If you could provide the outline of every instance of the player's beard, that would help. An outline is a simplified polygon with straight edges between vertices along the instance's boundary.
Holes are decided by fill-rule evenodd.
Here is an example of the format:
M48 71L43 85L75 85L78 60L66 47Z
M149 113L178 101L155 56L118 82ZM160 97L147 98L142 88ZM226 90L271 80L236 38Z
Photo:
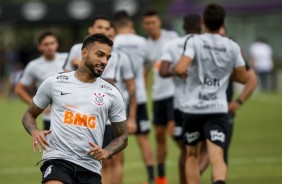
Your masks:
M95 71L95 68L98 64L95 64L97 65L92 65L94 64L90 63L88 58L87 57L85 64L85 65L88 69L90 71L90 75L96 77L96 78L101 76L103 72L99 72ZM106 67L102 64L100 64L98 65L102 65L103 68L104 66L104 68Z

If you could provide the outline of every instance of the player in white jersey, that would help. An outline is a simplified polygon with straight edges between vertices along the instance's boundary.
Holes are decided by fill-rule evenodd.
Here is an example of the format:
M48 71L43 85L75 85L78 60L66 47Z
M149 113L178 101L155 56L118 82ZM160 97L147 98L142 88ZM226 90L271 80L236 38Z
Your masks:
M101 184L101 161L106 159L124 149L127 145L126 111L124 102L120 93L117 88L108 82L100 78L111 56L113 42L106 36L102 34L93 34L86 39L83 43L82 50L82 60L77 71L55 75L45 80L39 88L29 108L23 117L23 124L28 133L32 136L32 143L34 151L44 149L42 171L42 183L50 184L67 183L90 183ZM51 129L47 131L41 131L37 126L36 117L50 104L52 104L51 109L52 112L51 117L52 120ZM104 131L107 120L112 123L114 132L116 137L107 147L102 148Z
M174 75L173 68L180 58L183 53L184 44L186 40L194 34L201 34L201 16L197 14L189 14L184 17L184 23L183 28L187 35L179 38L174 39L170 41L165 44L162 50L161 58L160 75L163 77L170 77ZM175 89L174 98L174 102L175 124L173 134L173 136L180 148L181 152L179 158L179 184L186 184L185 167L186 151L183 142L182 114L179 108L181 100L180 95L183 80L182 80L176 76L174 76Z
M147 116L146 103L147 99L146 95L146 91L144 81L144 66L146 58L146 41L143 37L136 35L134 30L133 23L129 16L124 12L117 12L115 16L113 21L118 33L114 40L114 47L120 49L128 55L134 69L135 75L136 86L137 106L137 130L136 135L138 144L141 151L142 157L145 164L147 168L148 178L149 183L154 182L154 173L153 164L154 166L153 155L148 134L150 130L150 124Z
M136 100L135 83L135 78L133 68L131 63L127 55L118 49L116 47L113 52L110 60L111 64L107 66L105 71L102 76L106 80L110 82L115 84L121 93L127 107L130 107L129 113L135 113L133 114L129 114L128 118L129 117L136 117L136 110L137 104ZM124 153L120 152L109 159L103 161L102 179L102 183L117 184L121 184L123 177L123 154ZM103 147L106 147L112 140L115 137L112 128L111 124L106 124L106 130L104 136ZM128 133L132 133L136 131L136 123L128 123ZM115 36L115 30L112 26L109 31L108 37L113 40ZM136 121L134 119L130 121Z
M149 65L148 70L153 66L154 79L153 86L153 121L155 129L155 136L157 145L156 147L158 177L156 179L156 184L164 184L168 182L165 176L165 162L167 154L167 147L166 138L168 125L174 124L173 95L174 97L174 85L172 77L168 77L164 78L159 75L159 71L161 62L160 58L163 45L167 42L173 39L179 37L177 33L173 31L168 31L161 28L161 21L158 14L155 10L147 10L143 15L143 27L148 35L146 46L147 48L147 54ZM149 71L144 73L149 74ZM147 85L150 82L146 82ZM145 78L148 79L148 77Z
M58 73L63 72L63 68L64 62L67 56L67 53L57 53L58 45L57 38L55 34L49 31L46 31L41 33L38 37L38 49L43 55L36 59L29 62L24 71L22 75L18 84L16 85L15 92L25 103L30 104L32 103L32 98L27 91L26 88L34 85L37 89L43 81L50 76ZM43 117L44 130L49 130L50 126L50 106L44 110Z
M195 35L188 40L185 45L185 51L181 58L175 67L175 72L185 81L181 95L182 100L180 105L180 109L183 113L183 119L185 135L184 140L187 146L186 170L187 182L190 184L200 184L199 156L199 152L202 141L206 142L210 161L212 168L213 184L225 184L226 181L227 169L224 159L224 147L226 144L226 135L228 119L227 114L227 110L226 89L229 82L229 78L232 72L239 82L246 83L248 78L244 60L243 60L240 48L238 44L228 38L219 35L220 27L224 25L225 11L222 6L215 4L210 4L204 8L203 18L205 33L201 35Z

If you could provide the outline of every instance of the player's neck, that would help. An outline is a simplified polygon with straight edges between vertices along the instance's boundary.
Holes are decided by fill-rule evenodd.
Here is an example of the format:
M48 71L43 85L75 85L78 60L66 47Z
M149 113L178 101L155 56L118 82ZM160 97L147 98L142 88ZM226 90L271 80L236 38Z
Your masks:
M118 28L117 30L118 34L132 34L132 29L128 27L121 27L123 28Z
M42 56L46 59L45 60L49 61L53 61L55 59L55 55L44 55Z
M97 78L91 74L91 72L86 67L82 66L81 66L76 70L75 75L75 77L82 82L88 83L92 83L96 81Z
M205 26L204 32L206 33L215 34L219 34L220 29L213 31L211 30L206 27Z
M161 29L159 30L155 33L150 35L150 37L154 40L156 40L160 38L161 34Z

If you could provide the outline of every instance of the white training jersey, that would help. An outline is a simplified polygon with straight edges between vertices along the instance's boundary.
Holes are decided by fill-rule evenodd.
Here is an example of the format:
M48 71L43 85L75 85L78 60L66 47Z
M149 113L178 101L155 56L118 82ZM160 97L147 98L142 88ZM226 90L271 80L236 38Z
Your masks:
M168 42L163 46L162 51L161 57L161 61L165 61L170 62L170 68L172 69L179 60L180 59L182 54L183 54L185 40L192 35L188 35L178 38L176 38ZM180 78L176 76L174 76L174 83L175 87L174 98L174 108L178 110L182 99L180 98L181 92L183 85L185 82L185 80Z
M34 60L30 61L24 70L23 74L19 82L23 85L25 86L29 86L33 84L34 83L37 89L38 89L41 84L44 80L50 76L64 71L63 66L67 56L67 53L56 53L55 58L54 60L50 61L48 61L42 56ZM46 114L45 112L43 115L43 119L46 120L50 121L50 113Z
M148 58L149 62L151 62L153 66L154 77L153 90L153 99L156 100L162 100L166 98L171 97L174 95L174 85L172 77L168 77L164 78L160 76L159 72L161 63L161 55L162 49L165 43L169 41L178 37L177 33L173 31L161 30L161 34L159 38L157 40L153 40L150 36L147 40L147 46L146 44Z
M136 89L137 103L140 104L146 103L147 98L144 79L144 66L146 59L146 39L140 36L133 34L120 34L115 37L114 42L114 48L117 48L121 50L125 53L126 53L134 69L134 72L136 84Z
M227 37L223 37L217 34L205 33L201 35L195 35L187 39L185 44L184 55L192 59L192 63L189 68L188 75L185 82L181 96L182 100L181 99L180 109L182 112L198 114L215 113L227 113L226 89L228 85L230 76L234 68L244 66L245 64L239 45Z
M114 122L122 122L126 120L126 112L124 103L121 95L117 88L101 78L97 78L96 82L90 83L85 83L79 80L75 76L75 72L70 72L52 76L45 80L39 88L33 100L36 105L41 108L45 108L51 103L51 134L47 135L47 140L50 145L43 154L43 161L51 159L61 159L66 160L81 166L93 172L100 174L101 172L101 162L94 159L92 155L86 155L86 152L92 148L87 142L93 142L100 147L102 147L105 126L107 121Z

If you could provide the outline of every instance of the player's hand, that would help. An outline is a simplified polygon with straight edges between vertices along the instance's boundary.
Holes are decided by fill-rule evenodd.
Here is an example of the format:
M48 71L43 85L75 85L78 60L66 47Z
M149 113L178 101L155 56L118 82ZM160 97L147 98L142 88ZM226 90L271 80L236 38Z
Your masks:
M170 121L168 124L168 132L171 137L173 137L175 132L175 122L174 121Z
M34 152L36 152L37 149L40 153L42 148L43 149L45 150L47 149L47 145L48 147L50 146L45 137L47 137L45 136L51 133L51 130L45 130L43 131L39 130L35 130L31 133L32 137L32 147Z
M232 113L235 113L241 105L237 102L235 101L233 101L229 103L228 106L228 111Z
M51 106L49 104L48 107L44 109L43 114L50 114L51 110Z
M99 160L97 161L101 160L105 160L105 159L109 158L110 155L108 151L104 149L103 149L94 143L93 142L89 142L89 144L92 148L88 151L85 153L88 155L92 155L94 159Z
M134 134L137 130L137 124L135 119L133 118L128 118L127 122L127 126L128 134Z

